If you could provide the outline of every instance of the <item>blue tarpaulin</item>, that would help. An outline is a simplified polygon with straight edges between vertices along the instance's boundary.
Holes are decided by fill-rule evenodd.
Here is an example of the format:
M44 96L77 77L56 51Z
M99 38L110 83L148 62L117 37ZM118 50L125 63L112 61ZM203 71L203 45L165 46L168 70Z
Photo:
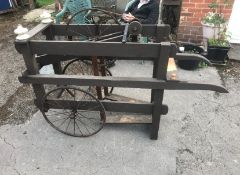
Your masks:
M12 8L12 4L11 4L10 0L0 0L0 11L4 11Z

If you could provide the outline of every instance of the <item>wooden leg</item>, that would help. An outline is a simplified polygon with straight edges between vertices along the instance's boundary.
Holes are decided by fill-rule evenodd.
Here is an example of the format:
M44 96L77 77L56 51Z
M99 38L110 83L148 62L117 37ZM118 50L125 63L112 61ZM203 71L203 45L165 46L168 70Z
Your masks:
M160 121L162 110L161 108L162 104L164 90L153 90L153 109L152 118L151 135L151 139L156 140L157 140L158 136L159 126L160 125Z
M97 57L93 57L92 60L93 68L94 76L99 76L98 61ZM98 99L101 100L103 99L101 89L101 87L97 86L96 88Z
M61 63L59 62L56 63L55 64L54 62L53 67L55 74L62 74L62 70Z
M102 59L100 60L101 68L101 74L102 76L106 76L105 62L104 59ZM104 87L104 94L105 96L109 95L108 91L108 87Z

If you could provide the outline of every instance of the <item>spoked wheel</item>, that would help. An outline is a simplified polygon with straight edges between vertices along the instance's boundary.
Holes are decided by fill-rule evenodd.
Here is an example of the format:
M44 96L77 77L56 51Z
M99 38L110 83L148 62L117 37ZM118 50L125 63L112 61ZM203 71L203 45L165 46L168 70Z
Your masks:
M89 61L91 60L81 59L74 59L66 64L63 69L63 74L72 75L94 75L92 65ZM100 66L99 71L99 75L104 76L112 76L112 74L110 70L104 65L101 65L99 62ZM92 86L87 87L87 86L85 87L80 87L83 89L95 95L96 95L96 88ZM112 93L114 88L113 87L109 87L109 93ZM101 67L104 68L105 74L106 75L102 75L101 68Z
M105 24L109 23L110 24L116 25L120 25L120 23L115 16L117 14L116 13L97 8L89 8L87 9L83 9L76 13L71 17L67 23L66 30L72 32L75 36L72 38L76 37L80 37L76 40L93 41L103 42L108 41L114 39L121 38L123 35L123 31L113 32L110 31L111 27L111 25L107 26L103 24ZM81 31L76 29L75 27L71 28L70 25L75 17L78 15L82 15L80 14L85 15L83 14L88 14L88 20L86 17L86 22L94 25L96 27L93 29L87 25L85 29L83 27Z
M100 101L90 93L76 87L68 86L63 86L65 87L60 87L50 91L43 97L42 102L42 106L41 111L43 115L46 120L52 127L61 132L67 135L78 137L87 137L95 134L100 131L103 127L106 120L106 116L104 107ZM58 97L59 92L63 92L61 96L62 97Z
M80 59L76 59L72 60L66 64L64 65L62 73L68 75L93 75L93 71L92 66L93 65L87 64ZM83 86L80 88L91 93L94 93L94 87L92 86Z

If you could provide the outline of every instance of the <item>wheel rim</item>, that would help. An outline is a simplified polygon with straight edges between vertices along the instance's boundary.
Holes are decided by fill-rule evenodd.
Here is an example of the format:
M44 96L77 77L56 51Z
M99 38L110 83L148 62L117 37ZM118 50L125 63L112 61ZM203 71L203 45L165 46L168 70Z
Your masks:
M75 16L76 16L82 13L91 12L92 14L92 18L96 17L100 17L98 16L98 12L99 12L105 15L109 18L111 18L108 20L113 20L116 25L121 25L117 18L112 15L116 13L109 11L97 8L87 8L89 9L85 9L81 10L73 15L68 21L67 23L66 30L74 33L78 35L76 36L73 37L73 41L74 40L96 41L101 42L102 38L105 42L106 37L117 36L122 36L123 31L119 32L111 33L109 34L108 32L111 27L111 25L110 25L107 27L103 27L103 24L107 24L105 23L101 23L101 19L100 22L96 22L93 20L90 22L88 23L92 23L92 24L97 26L97 30L95 34L93 31L92 32L88 26L84 30L85 33L87 33L87 35L85 35L82 33L78 31L78 32L69 28L69 26L72 22ZM74 37L76 38L75 40Z
M85 62L85 60L79 59L74 59L66 64L63 69L63 74L70 75L94 75L92 68L92 64L89 62ZM95 95L96 97L96 88L93 86L87 86L85 87L80 87L83 89ZM112 76L112 74L110 70L103 65L106 72L106 76ZM114 88L115 87L109 87L109 93L112 93ZM101 74L101 70L99 68L99 74Z
M78 88L69 86L67 87L60 87L50 91L43 97L41 111L44 117L49 124L54 128L60 132L70 136L79 137L87 137L95 134L100 131L103 127L106 120L106 116L104 107L100 101L90 93ZM60 91L63 91L61 97L57 97Z

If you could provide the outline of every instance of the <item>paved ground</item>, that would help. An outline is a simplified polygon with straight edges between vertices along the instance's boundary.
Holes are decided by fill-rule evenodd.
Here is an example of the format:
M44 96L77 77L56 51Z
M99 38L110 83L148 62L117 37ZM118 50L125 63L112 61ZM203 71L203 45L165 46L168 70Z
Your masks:
M230 94L219 94L212 92L194 91L166 91L164 101L169 106L170 110L168 114L162 117L158 141L149 140L149 130L148 126L110 125L106 126L101 132L94 136L86 139L72 138L59 133L50 127L38 111L34 116L36 109L32 102L33 96L31 87L27 85L22 85L18 82L17 78L25 68L22 57L16 51L13 44L14 40L13 30L19 22L30 28L36 24L23 23L22 16L25 12L20 11L13 14L0 15L0 63L1 67L0 72L0 175L64 174L146 174L157 175L161 174L212 175L240 175L240 119L239 115L240 105L240 68L239 62L230 62L224 67L218 67L218 71L213 67L198 70L193 72L179 70L177 78L202 81L223 85L229 90ZM114 75L118 75L120 71L133 76L149 76L151 72L151 64L147 62L143 65L132 62L119 62L112 70ZM143 90L132 91L124 89L115 89L115 93L145 100L149 99L149 91ZM240 50L235 48L230 55L231 59L237 60ZM134 71L129 72L129 67L134 67Z
M201 91L167 91L165 95L164 102L169 105L170 110L168 115L162 117L158 141L153 141L149 139L149 128L144 125L108 125L96 135L86 139L74 138L61 134L50 127L44 120L39 112L34 115L32 119L21 125L5 125L0 127L0 174L20 175L41 174L97 174L124 174L128 175L137 174L149 174L153 175L164 174L240 174L240 150L238 146L240 142L238 135L240 135L239 125L240 121L238 117L239 93L231 87L228 87L229 83L225 81L225 85L230 89L230 94L218 94L213 92ZM133 76L150 76L151 63L146 62L142 65L137 62L129 62L118 62L116 67L112 69L114 75L118 75L119 70L125 73L120 76L128 75L129 73ZM222 82L215 68L209 68L191 72L180 70L178 74L179 79L199 80L216 84L221 84ZM145 100L149 98L149 93L145 90L129 90L115 89L116 93L139 98ZM133 65L135 71L129 71Z

